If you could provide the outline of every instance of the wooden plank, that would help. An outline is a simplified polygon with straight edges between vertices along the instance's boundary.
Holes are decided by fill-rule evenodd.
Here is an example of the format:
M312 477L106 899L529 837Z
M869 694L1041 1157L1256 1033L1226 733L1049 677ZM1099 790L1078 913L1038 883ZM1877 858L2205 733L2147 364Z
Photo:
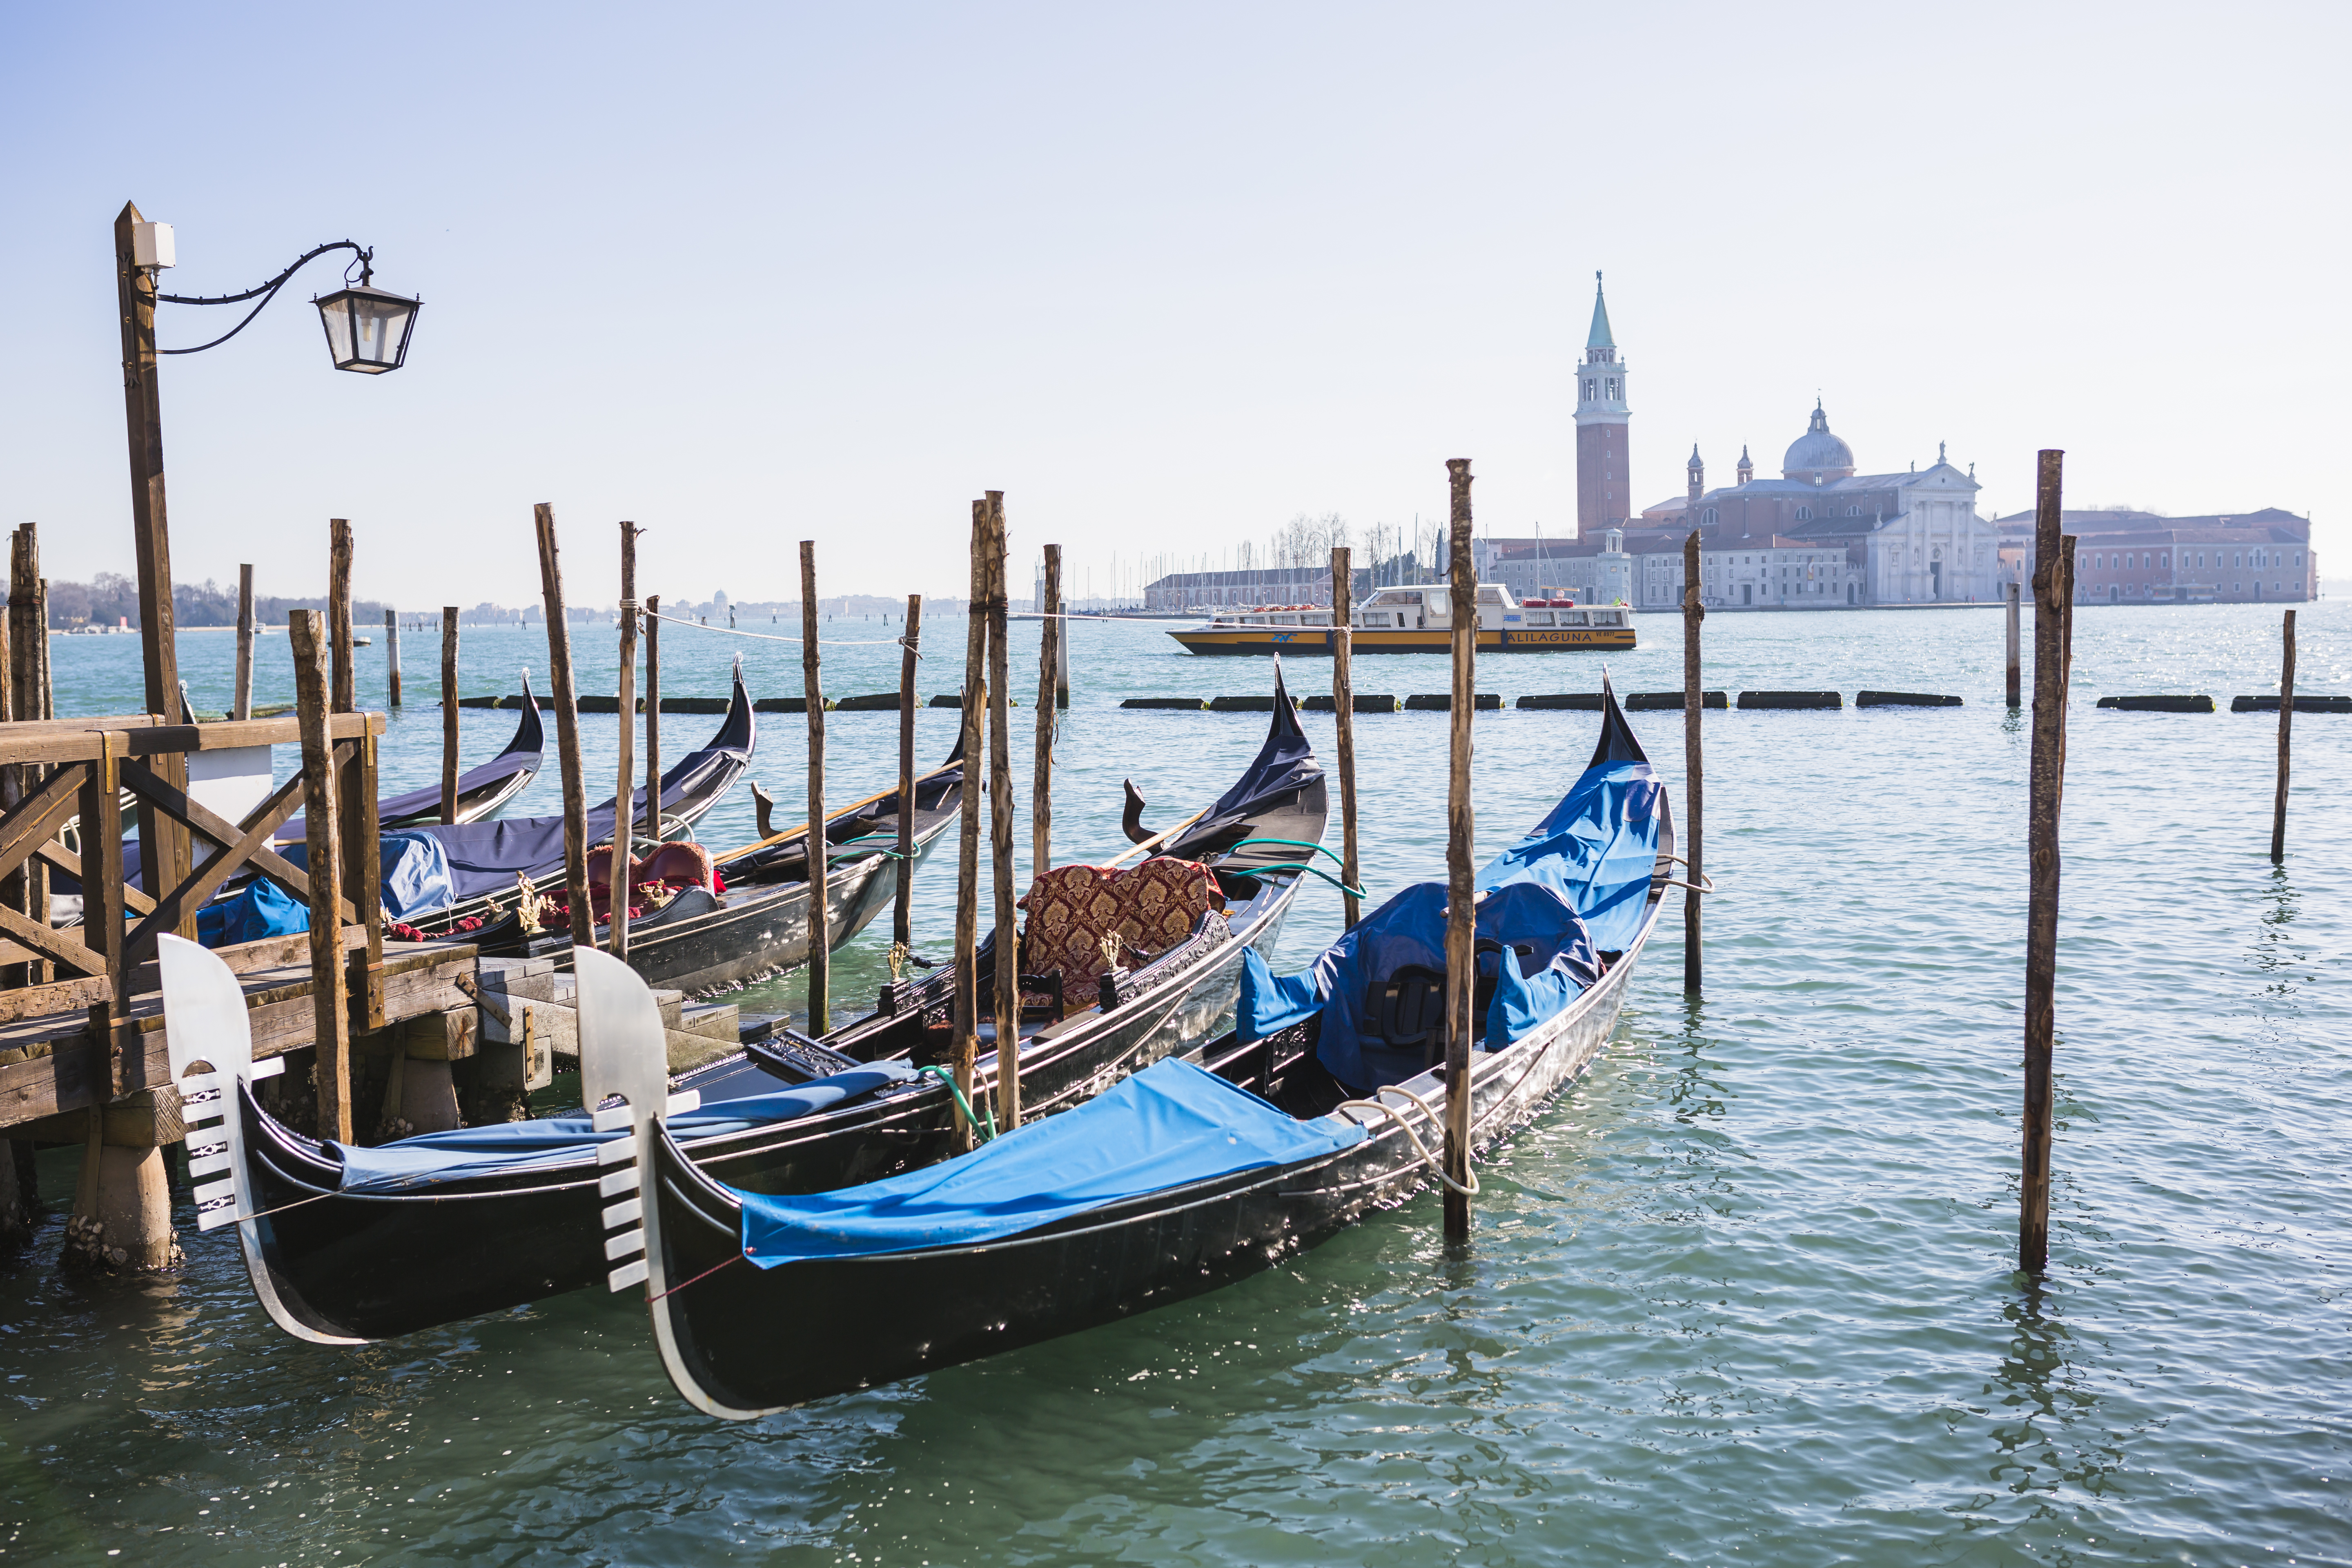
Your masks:
M66 766L58 769L28 793L24 802L0 820L0 873L14 871L56 834L81 807L81 788L88 768Z
M80 1014L91 1005L110 998L112 988L112 979L101 974L83 976L0 992L0 1025L52 1015Z
M56 929L39 925L16 910L0 904L0 931L22 944L89 976L104 976L107 971L103 956Z
M282 784L241 824L232 825L182 792L163 783L135 761L121 763L121 778L132 792L194 827L220 849L161 902L167 907L140 924L126 949L134 963L150 959L156 933L176 928L236 871L247 867L278 883L297 900L310 900L308 874L268 846L272 837L303 800L307 776L298 773ZM352 901L338 899L339 923L349 924L358 920ZM348 756L352 745L372 743L365 739L336 748L339 763Z
M352 743L357 756L344 775L341 837L344 851L343 889L347 896L340 903L346 923L355 919L365 933L365 953L352 955L352 1014L354 1029L372 1030L383 1027L383 919L378 794L378 741L368 735Z
M80 858L62 847L61 843L53 839L37 847L34 854L43 862L79 880L84 877ZM142 915L152 913L155 907L154 901L140 889L126 883L119 889L120 897L128 909Z

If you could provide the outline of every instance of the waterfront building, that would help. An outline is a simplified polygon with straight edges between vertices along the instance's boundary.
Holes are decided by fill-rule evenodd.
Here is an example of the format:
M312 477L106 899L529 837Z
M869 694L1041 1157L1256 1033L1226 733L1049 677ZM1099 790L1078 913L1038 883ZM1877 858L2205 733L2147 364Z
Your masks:
M1168 574L1146 585L1143 608L1148 611L1187 611L1244 605L1329 605L1331 599L1331 572L1328 565ZM1360 566L1351 573L1353 594L1360 601L1372 587L1372 570Z
M2244 513L2179 517L2123 508L2063 511L2062 530L2076 536L2076 603L2301 603L2317 597L2318 557L2309 545L2310 520L2274 507ZM2003 578L2023 583L2030 596L2034 562L2034 513L2024 511L1996 519Z

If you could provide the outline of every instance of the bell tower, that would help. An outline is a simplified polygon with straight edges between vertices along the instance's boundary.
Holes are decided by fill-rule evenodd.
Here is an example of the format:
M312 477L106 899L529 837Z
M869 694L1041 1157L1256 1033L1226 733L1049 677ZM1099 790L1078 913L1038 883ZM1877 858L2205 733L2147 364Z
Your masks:
M1578 516L1580 537L1591 538L1599 530L1621 525L1633 515L1628 437L1630 413L1626 395L1626 365L1620 362L1607 313L1601 272L1596 271L1596 300L1583 363L1579 366L1576 406Z

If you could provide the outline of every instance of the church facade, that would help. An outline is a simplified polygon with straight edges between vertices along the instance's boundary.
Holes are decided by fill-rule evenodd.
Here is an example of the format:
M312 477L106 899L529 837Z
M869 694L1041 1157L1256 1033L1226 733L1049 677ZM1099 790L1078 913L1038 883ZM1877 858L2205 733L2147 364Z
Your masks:
M1701 595L1710 608L1779 607L1780 573L1807 585L1789 597L1814 607L1951 604L1995 600L2002 591L1999 538L1995 525L1977 513L1978 481L1948 460L1942 447L1933 466L1897 473L1860 474L1851 447L1830 430L1825 411L1817 402L1806 430L1785 452L1781 478L1758 479L1744 448L1735 486L1706 489L1701 457L1693 449L1686 495L1642 512L1645 526L1698 526L1710 565ZM1774 569L1771 586L1741 572L1761 563Z

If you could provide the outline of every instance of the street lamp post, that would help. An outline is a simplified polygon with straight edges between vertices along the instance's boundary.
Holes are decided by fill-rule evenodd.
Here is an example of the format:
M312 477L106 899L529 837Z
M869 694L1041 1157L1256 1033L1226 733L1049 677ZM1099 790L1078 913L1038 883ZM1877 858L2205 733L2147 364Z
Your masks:
M157 372L158 355L198 353L234 338L272 300L294 272L319 256L345 248L357 254L362 281L318 300L336 368L377 374L401 365L420 303L372 287L372 252L348 240L313 248L268 283L238 294L210 298L160 294L157 277L176 262L172 226L146 221L134 203L127 203L115 221L114 237L146 707L170 725L184 722L177 670ZM160 302L197 305L230 304L256 299L259 301L227 334L188 349L158 349L155 339L155 306ZM188 836L169 819L142 805L138 814L144 879L151 889L178 886L191 870ZM184 791L187 784L184 755L166 752L155 759L167 783ZM178 934L194 941L196 917L192 909Z

